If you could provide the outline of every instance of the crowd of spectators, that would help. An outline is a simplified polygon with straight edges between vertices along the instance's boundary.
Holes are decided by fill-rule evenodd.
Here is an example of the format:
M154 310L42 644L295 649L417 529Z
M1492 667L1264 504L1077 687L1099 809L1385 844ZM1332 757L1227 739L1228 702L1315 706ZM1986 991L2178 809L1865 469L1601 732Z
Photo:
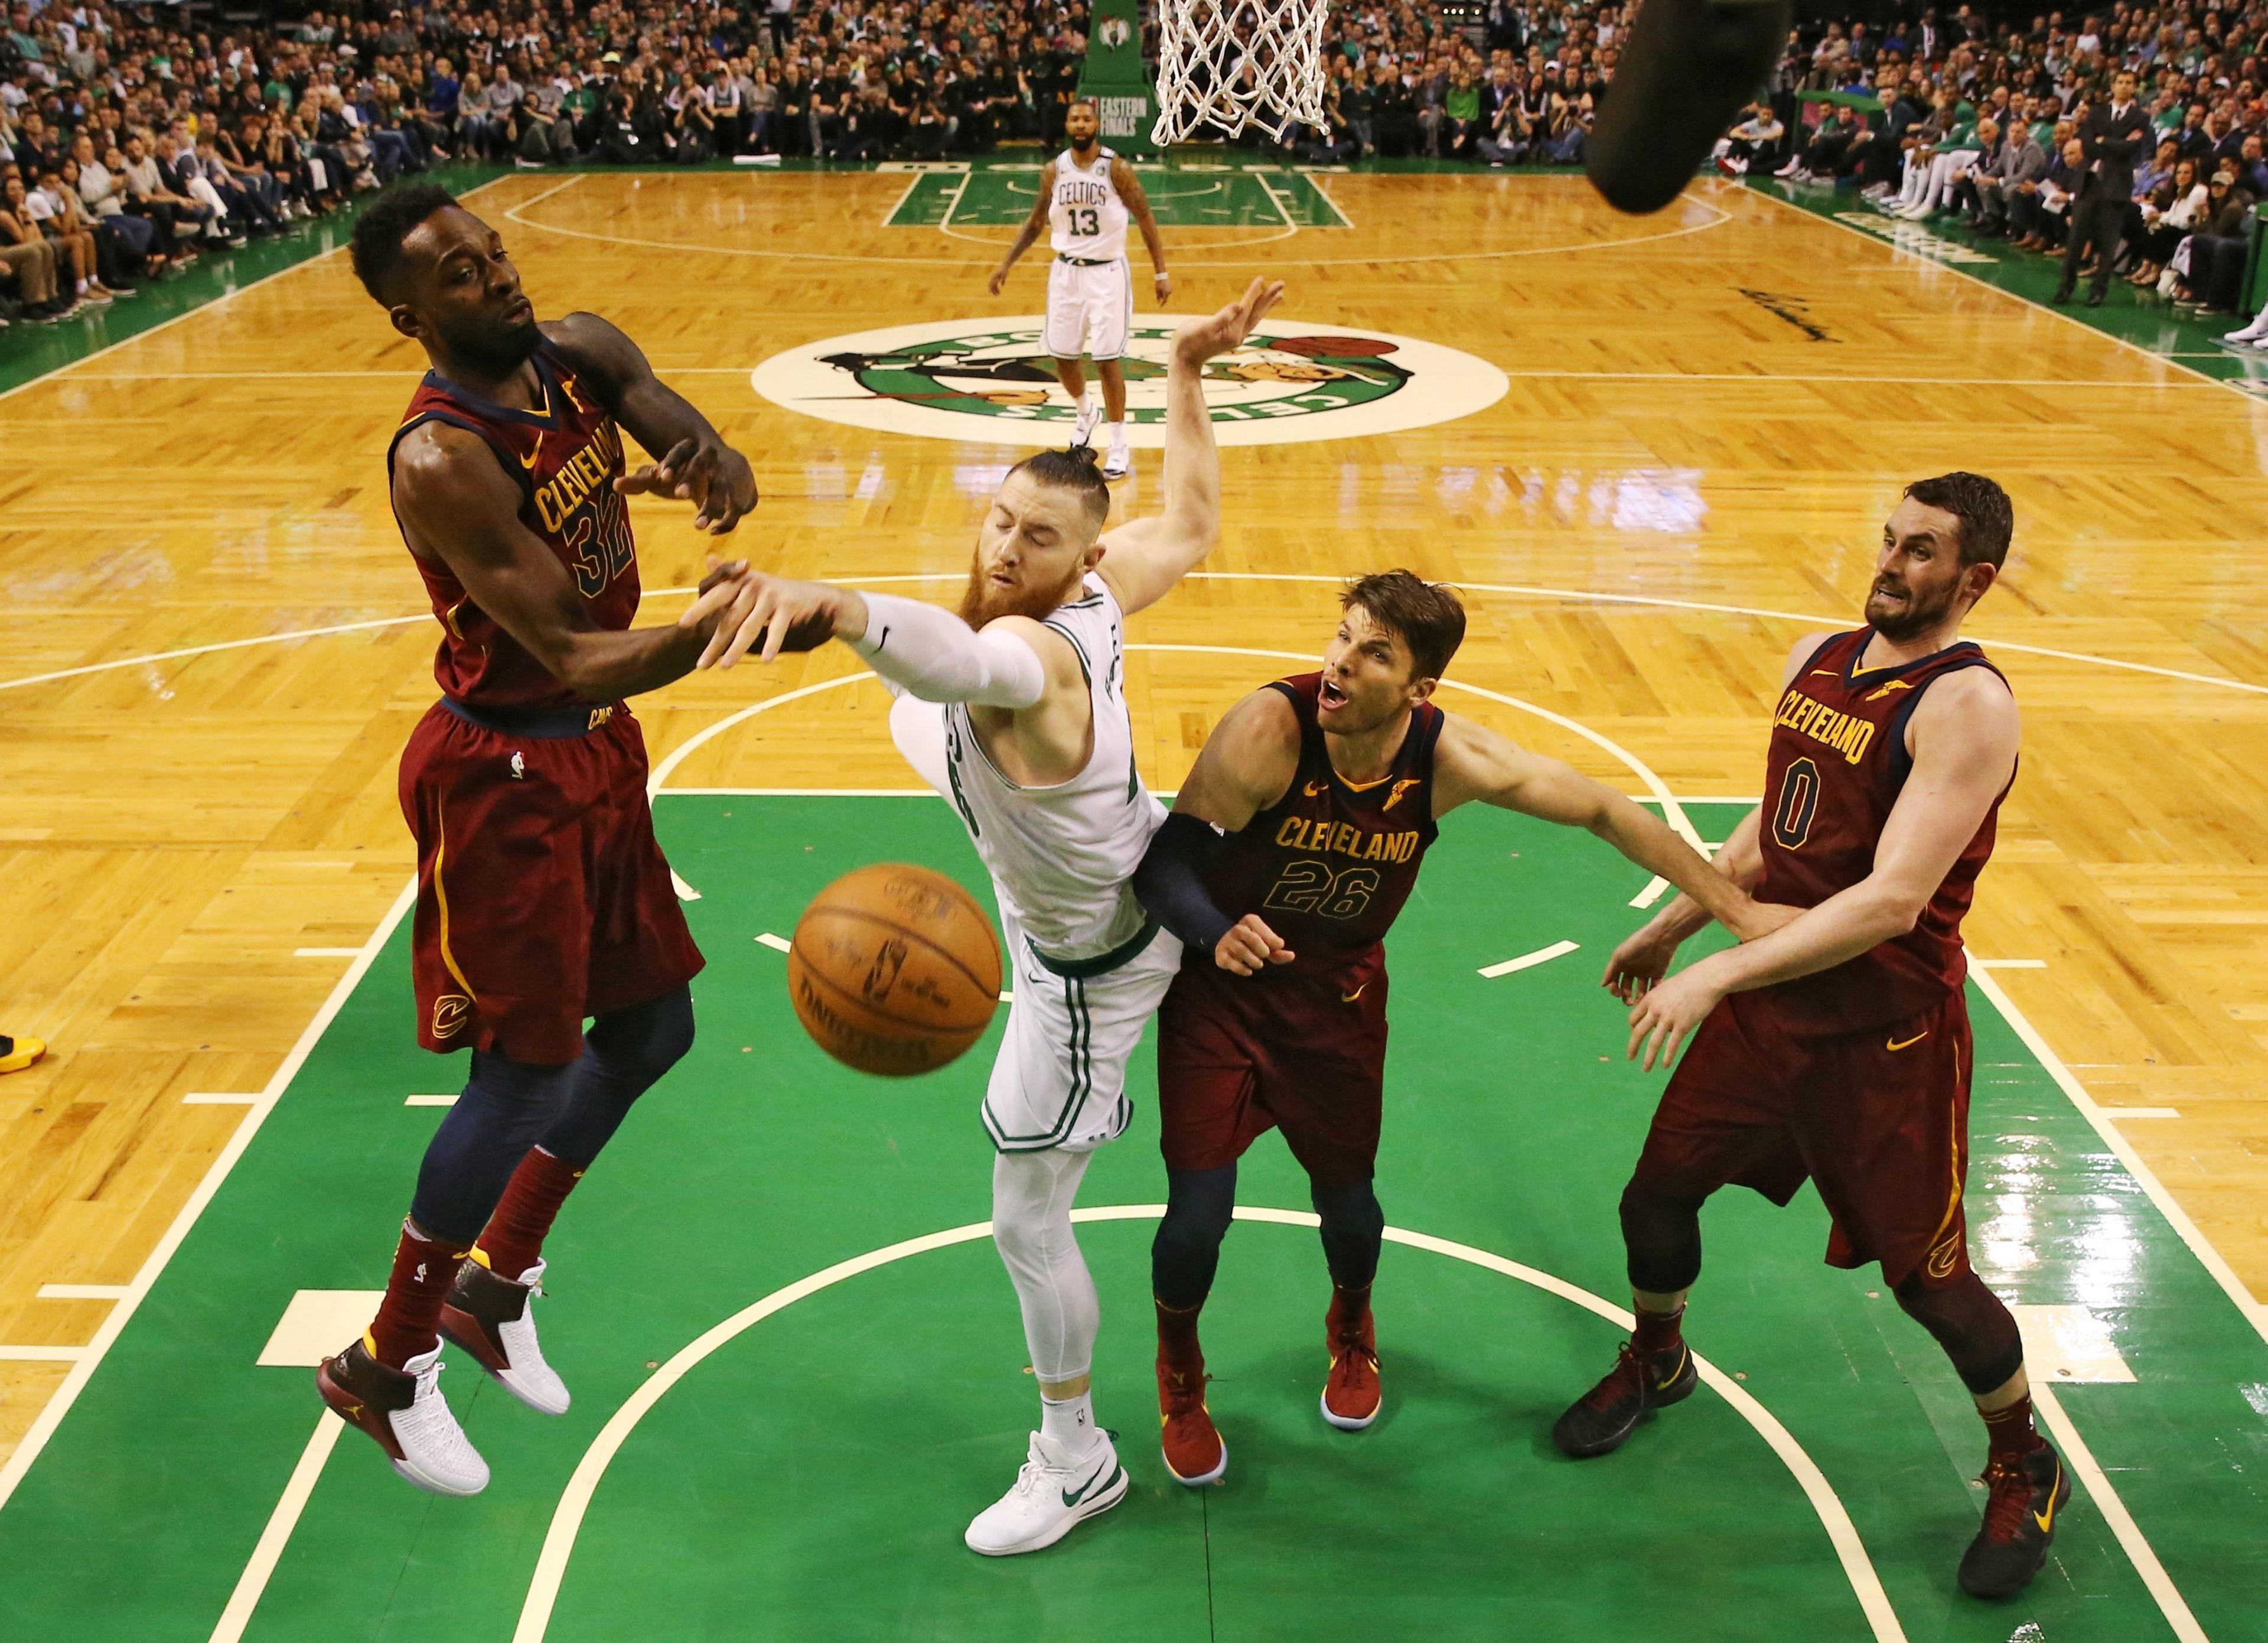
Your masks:
M2093 191L2116 187L2124 220L2115 249L2082 242L2084 257L2107 256L2130 283L2210 316L2237 310L2254 207L2268 196L2268 86L2261 74L2268 7L2147 6L2121 3L2099 10L1987 23L1966 4L1945 19L1932 11L1914 24L1830 26L1815 41L1793 43L1780 72L1778 106L1816 123L1790 123L1773 107L1751 115L1759 129L1777 126L1769 141L1733 140L1718 162L1729 173L1764 164L1791 181L1849 181L1874 209L1913 223L1949 222L2029 252L2057 255L2066 248L2077 205ZM2139 109L2143 132L2117 154L2088 151L2090 115ZM2248 326L2228 340L2258 345L2258 327Z
M0 276L26 315L51 319L117 297L199 256L339 209L355 193L447 160L688 164L725 155L917 159L986 152L1005 141L1056 144L1085 57L1087 0L450 0L402 11L383 1L268 26L217 23L177 8L78 0L3 0L10 11L0 52ZM2187 243L2224 238L2267 188L2258 49L2268 0L2144 6L2121 2L2102 11L1989 21L1973 6L1797 29L1774 78L1771 97L1735 129L1720 165L1853 182L1874 203L1916 218L1954 210L2027 247L2053 248L2081 165L2066 151L2115 69L2132 69L2164 142L2141 174L2121 265L2180 298L2225 306L2227 256ZM1270 148L1322 163L1410 155L1485 165L1578 165L1637 6L1595 0L1334 0L1325 23L1325 119Z

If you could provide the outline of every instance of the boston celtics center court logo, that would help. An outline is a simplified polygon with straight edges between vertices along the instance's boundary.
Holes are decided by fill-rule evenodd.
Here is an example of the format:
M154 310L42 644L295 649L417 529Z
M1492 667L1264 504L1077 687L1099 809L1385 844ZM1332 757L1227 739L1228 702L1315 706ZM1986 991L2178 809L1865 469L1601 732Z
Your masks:
M767 359L751 376L755 391L776 404L817 417L890 432L1020 446L1064 443L1076 421L1076 408L1059 385L1036 317L994 323L945 320L825 339ZM1273 319L1239 350L1211 361L1204 372L1207 403L1221 445L1283 444L1399 431L1454 420L1486 408L1508 391L1506 375L1483 359L1433 343L1367 329ZM1161 316L1134 320L1125 360L1130 443L1153 448L1163 446L1167 367L1174 320ZM1090 393L1101 394L1090 368Z

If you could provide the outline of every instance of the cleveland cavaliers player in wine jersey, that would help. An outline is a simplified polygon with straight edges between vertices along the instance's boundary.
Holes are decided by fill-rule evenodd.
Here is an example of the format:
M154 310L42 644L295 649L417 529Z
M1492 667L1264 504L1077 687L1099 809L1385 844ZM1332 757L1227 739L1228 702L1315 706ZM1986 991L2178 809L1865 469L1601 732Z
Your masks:
M1558 1419L1554 1440L1579 1459L1617 1448L1649 1411L1689 1396L1696 1376L1681 1330L1685 1299L1701 1268L1700 1205L1721 1186L1738 1183L1785 1205L1808 1176L1834 1219L1825 1259L1845 1268L1875 1262L1901 1307L1935 1337L1974 1398L1988 1433L1984 1518L1958 1570L1962 1588L1984 1598L2012 1595L2043 1566L2070 1483L2055 1452L2035 1433L2018 1323L1970 1265L1964 1204L1972 1053L1960 926L1994 842L1999 808L2015 777L2020 724L2009 686L1960 625L1996 580L2014 530L2009 498L1991 479L1959 472L1911 484L1887 521L1860 630L1804 637L1790 653L1771 734L1764 799L1717 854L1717 869L1771 903L1806 910L1769 936L1667 975L1679 944L1705 922L1701 906L1675 900L1613 954L1605 984L1632 1004L1631 1055L1667 1064L1694 1034L1664 1094L1620 1209L1637 1327L1612 1371Z
M421 184L382 195L356 225L352 261L364 286L431 362L387 450L391 503L441 633L434 667L442 695L413 732L401 762L399 793L419 854L412 964L420 1043L438 1052L471 1051L470 1078L425 1153L382 1303L368 1331L320 1367L317 1385L329 1406L378 1442L402 1477L441 1494L476 1493L489 1475L437 1388L443 1331L524 1404L555 1416L568 1409L569 1391L540 1352L531 1314L552 1216L635 1101L691 1044L690 977L702 967L651 827L642 734L623 701L690 671L709 636L681 625L632 630L641 585L624 496L643 493L692 499L698 527L728 532L756 499L750 467L690 404L659 381L636 345L610 323L585 313L540 323L497 235L439 188ZM627 474L623 432L662 460Z
M1238 1160L1256 1138L1277 1127L1308 1175L1333 1289L1325 1323L1329 1363L1321 1413L1336 1428L1359 1430L1374 1420L1382 1400L1370 1298L1385 1221L1372 1186L1381 1116L1388 990L1382 939L1411 889L1440 815L1475 800L1594 831L1641 866L1684 889L1739 936L1760 932L1764 913L1653 815L1618 792L1434 704L1431 698L1464 632L1464 612L1452 591L1397 570L1349 583L1321 672L1267 685L1233 707L1210 737L1134 880L1145 905L1185 943L1182 968L1162 1005L1158 1056L1161 1143L1168 1174L1168 1205L1152 1248L1162 1445L1168 1470L1192 1487L1222 1477L1227 1451L1207 1409L1197 1322L1233 1212Z

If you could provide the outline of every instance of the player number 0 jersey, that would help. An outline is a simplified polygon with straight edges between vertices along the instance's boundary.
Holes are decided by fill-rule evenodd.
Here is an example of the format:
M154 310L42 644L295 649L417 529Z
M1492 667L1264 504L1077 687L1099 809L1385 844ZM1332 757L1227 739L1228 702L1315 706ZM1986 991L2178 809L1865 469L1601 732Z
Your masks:
M1124 256L1129 213L1112 181L1112 170L1116 157L1110 149L1101 148L1094 163L1082 167L1068 150L1057 156L1049 212L1051 249L1059 255L1093 262L1116 262Z

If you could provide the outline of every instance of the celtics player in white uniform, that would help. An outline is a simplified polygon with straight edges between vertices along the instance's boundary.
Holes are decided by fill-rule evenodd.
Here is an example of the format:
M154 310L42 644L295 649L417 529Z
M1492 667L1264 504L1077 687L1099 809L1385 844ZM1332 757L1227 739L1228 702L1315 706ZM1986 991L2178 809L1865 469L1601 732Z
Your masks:
M1164 814L1138 777L1123 682L1123 617L1160 599L1211 550L1218 531L1220 471L1201 381L1207 361L1240 345L1282 296L1282 286L1255 280L1241 300L1178 330L1169 367L1163 514L1102 532L1110 500L1087 451L1046 452L1011 468L987 508L959 614L912 600L725 567L684 620L690 625L725 610L702 664L729 664L761 637L769 661L792 632L827 631L863 656L893 689L892 736L917 770L954 803L992 876L1014 973L1008 1027L981 1109L994 1149L993 1236L1018 1294L1042 1415L1013 1488L967 1526L966 1544L988 1556L1038 1551L1124 1498L1129 1479L1091 1406L1091 1368L1100 1308L1069 1215L1093 1150L1126 1129L1125 1065L1180 964L1180 944L1145 917L1130 880Z
M1092 356L1101 379L1109 439L1102 477L1117 480L1131 471L1125 425L1125 385L1120 361L1126 350L1133 309L1130 270L1124 245L1129 220L1139 227L1152 263L1156 298L1162 306L1174 290L1157 225L1131 166L1099 144L1099 111L1093 99L1079 99L1066 111L1065 133L1071 146L1044 167L1033 211L988 284L991 295L1000 295L1012 265L1046 229L1055 257L1049 276L1044 345L1056 360L1058 379L1080 412L1074 444L1092 444L1097 411L1087 394L1081 354Z

